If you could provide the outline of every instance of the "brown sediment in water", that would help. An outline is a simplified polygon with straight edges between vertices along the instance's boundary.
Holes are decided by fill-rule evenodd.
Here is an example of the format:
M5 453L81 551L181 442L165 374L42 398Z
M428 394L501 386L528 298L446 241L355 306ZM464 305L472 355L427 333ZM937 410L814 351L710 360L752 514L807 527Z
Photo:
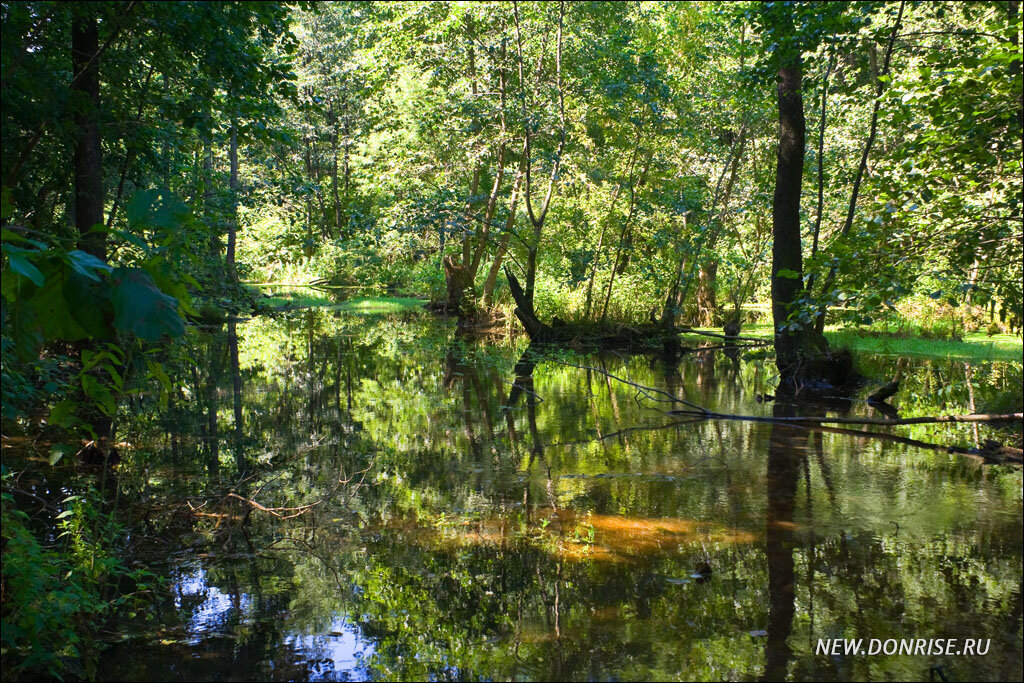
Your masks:
M542 508L534 511L525 527L519 519L499 516L431 525L411 518L393 518L387 525L390 530L398 531L414 542L428 547L449 550L464 546L482 545L505 547L529 542L567 561L631 562L646 556L672 554L700 545L704 547L752 543L761 541L761 534L700 521L678 518L649 518L583 513L569 509Z

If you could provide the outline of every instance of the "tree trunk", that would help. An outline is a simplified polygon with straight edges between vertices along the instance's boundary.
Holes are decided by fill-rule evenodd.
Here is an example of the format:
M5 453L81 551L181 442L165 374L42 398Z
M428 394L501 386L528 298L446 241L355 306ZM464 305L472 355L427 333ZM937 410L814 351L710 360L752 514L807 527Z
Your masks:
M101 140L99 127L100 99L98 64L99 41L97 20L94 14L85 15L76 13L72 23L72 39L73 91L80 93L87 104L78 109L74 119L77 130L77 139L74 154L74 199L75 225L79 234L78 248L106 261L106 232L100 231L92 232L94 225L102 227L104 207Z
M534 312L532 299L528 298L518 280L506 266L505 273L508 280L511 293L516 304L514 312L526 330L531 340L543 340L552 336L550 326L539 321Z
M648 156L637 182L630 178L630 191L631 195L630 204L620 235L601 312L600 323L605 321L616 274L624 274L629 258L629 252L632 242L630 228L636 205L636 188L638 183L642 185L646 178L653 155L653 150ZM637 144L640 145L640 136L638 131Z
M877 132L879 111L884 89L884 78L888 76L891 57L895 41L900 29L906 2L901 1L896 19L887 46L881 73L877 70L877 60L873 43L869 43L872 71L876 84L876 96L872 111L868 137L864 147L854 181L846 218L840 232L840 238L845 237L852 228L861 184L866 171L867 163ZM826 297L837 275L838 265L834 262L822 284L821 294L822 298ZM814 330L818 335L822 334L825 323L826 313L825 307L819 307L814 323Z
M807 433L783 425L773 424L769 429L768 441L769 445L766 477L768 482L765 535L765 556L768 568L768 616L765 646L765 668L764 680L780 680L786 677L793 651L788 643L795 614L795 572L793 526L799 467L798 454L805 452L807 445ZM793 412L792 407L776 404L773 411L776 415Z
M747 125L744 121L737 139L733 143L733 150L717 186L712 208L712 214L717 213L718 223L701 249L704 253L713 252L727 220L729 203L738 175L739 166L744 153L747 139ZM714 256L701 262L697 284L697 325L710 327L716 325L718 315L716 295L716 284L718 263ZM719 195L718 189L727 170L729 174L724 189Z
M204 215L210 234L210 252L214 259L219 259L220 245L218 223L214 203L213 170L213 161L214 155L212 141L212 116L208 107L206 112L208 129L203 138L203 164L202 168L203 178L203 205Z
M230 172L229 176L230 202L230 213L228 223L228 238L226 256L226 265L228 277L232 283L237 283L237 273L235 263L236 242L238 219L238 153L236 124L232 124L229 153Z
M236 461L239 473L245 472L248 468L248 464L244 451L244 427L242 393L243 386L240 369L237 329L237 323L232 319L228 324L228 340L232 379L234 430L234 446Z
M675 328L676 318L684 300L685 290L683 286L683 275L687 267L685 254L680 253L679 262L675 279L666 297L660 321L661 327L668 329ZM682 216L682 234L686 234L687 221L685 212Z
M312 198L307 190L306 199L306 237L305 254L307 259L312 257L314 241L313 236L313 219ZM311 145L308 135L305 140L305 159L306 177L312 180L312 166Z
M472 314L474 306L473 280L468 270L449 255L443 258L443 266L446 278L447 296L447 311L462 318L468 317Z
M782 384L793 384L799 374L802 358L815 346L807 331L801 329L790 320L790 315L802 289L802 252L800 228L800 202L805 146L805 123L801 90L802 65L800 55L796 53L783 63L778 72L779 141L777 157L776 184L773 202L773 254L771 288L773 319L775 330L776 361Z
M333 237L339 237L341 230L341 205L339 192L338 169L338 136L337 123L332 102L330 111L331 125L332 130L331 134L332 162L331 172L334 221Z
M712 327L716 325L718 313L715 288L718 265L717 261L708 260L701 264L699 273L697 295L698 316L697 321L698 326L707 327Z
M521 185L523 178L523 170L521 166L513 185L510 201L509 212L499 244L485 282L483 293L483 307L488 308L493 304L493 296L497 278L499 272L513 232Z
M475 280L483 254L486 249L490 226L497 208L498 197L504 177L505 151L505 144L501 143L498 150L498 166L491 192L488 198L482 223L476 231L476 242L471 261L463 263L468 270L471 282Z

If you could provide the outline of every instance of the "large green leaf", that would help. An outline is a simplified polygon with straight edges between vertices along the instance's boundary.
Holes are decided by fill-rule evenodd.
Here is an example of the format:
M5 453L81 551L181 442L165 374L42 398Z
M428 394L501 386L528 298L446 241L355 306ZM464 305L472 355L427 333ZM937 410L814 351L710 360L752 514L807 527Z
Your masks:
M114 335L110 320L110 285L104 281L95 281L81 274L77 270L67 273L64 288L64 297L75 320L93 339L112 339Z
M179 336L184 333L184 322L178 311L178 303L175 298L165 294L158 289L150 275L141 269L119 267L114 270L111 278L112 284L111 301L114 311L114 326L119 330L129 332L144 340L155 341L164 335Z
M28 302L34 310L36 321L46 339L60 339L72 341L88 338L90 334L78 321L78 316L85 312L75 310L80 304L72 306L67 299L66 292L74 289L67 287L72 271L64 265L59 257L55 256L38 263L46 274L46 283L32 295Z
M78 273L87 278L98 282L100 279L98 272L109 272L113 269L106 263L92 254L79 250L68 251L68 261L72 268Z
M43 274L29 259L29 255L41 253L34 250L25 249L8 244L4 244L2 248L4 253L8 257L9 267L16 273L29 279L37 286L42 286L44 282L45 278Z

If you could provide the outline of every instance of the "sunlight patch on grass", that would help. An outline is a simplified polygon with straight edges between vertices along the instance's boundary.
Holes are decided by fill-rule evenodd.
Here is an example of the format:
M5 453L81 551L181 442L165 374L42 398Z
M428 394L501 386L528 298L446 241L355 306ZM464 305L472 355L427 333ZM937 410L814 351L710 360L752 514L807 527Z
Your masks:
M361 297L335 304L330 307L334 310L357 313L383 313L400 312L423 307L427 300L407 297Z
M1024 348L1021 338L1010 335L996 335L989 337L982 333L968 335L963 341L930 339L866 333L856 330L826 330L825 335L832 347L881 354L960 358L978 360L1021 361Z
M1021 337L1009 334L998 334L990 336L983 332L972 333L965 336L962 341L934 339L927 339L922 337L891 334L877 331L853 329L844 329L828 326L824 333L831 347L878 354L960 358L978 360L1021 361L1024 354L1024 342ZM740 336L770 340L773 328L771 324L743 325ZM684 334L680 336L690 342L709 341L708 337ZM722 329L710 328L694 328L704 331L720 334Z

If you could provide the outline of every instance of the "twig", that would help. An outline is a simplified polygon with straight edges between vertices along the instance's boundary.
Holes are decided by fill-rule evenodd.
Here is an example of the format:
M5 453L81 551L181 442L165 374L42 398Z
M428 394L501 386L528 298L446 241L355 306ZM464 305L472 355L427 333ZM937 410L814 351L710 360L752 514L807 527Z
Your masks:
M517 383L505 380L505 383L509 384L509 385L535 397L538 401L542 402L545 400L535 392Z
M226 497L240 500L261 511L266 512L280 519L291 519L304 514L315 507L331 499L343 485L349 484L356 475L362 475L359 482L356 486L357 490L362 484L367 471L372 468L372 463L370 466L348 478L338 479L333 489L319 500L305 505L290 507L266 507L252 499L243 497L233 491L228 493ZM347 507L347 500L345 506Z

